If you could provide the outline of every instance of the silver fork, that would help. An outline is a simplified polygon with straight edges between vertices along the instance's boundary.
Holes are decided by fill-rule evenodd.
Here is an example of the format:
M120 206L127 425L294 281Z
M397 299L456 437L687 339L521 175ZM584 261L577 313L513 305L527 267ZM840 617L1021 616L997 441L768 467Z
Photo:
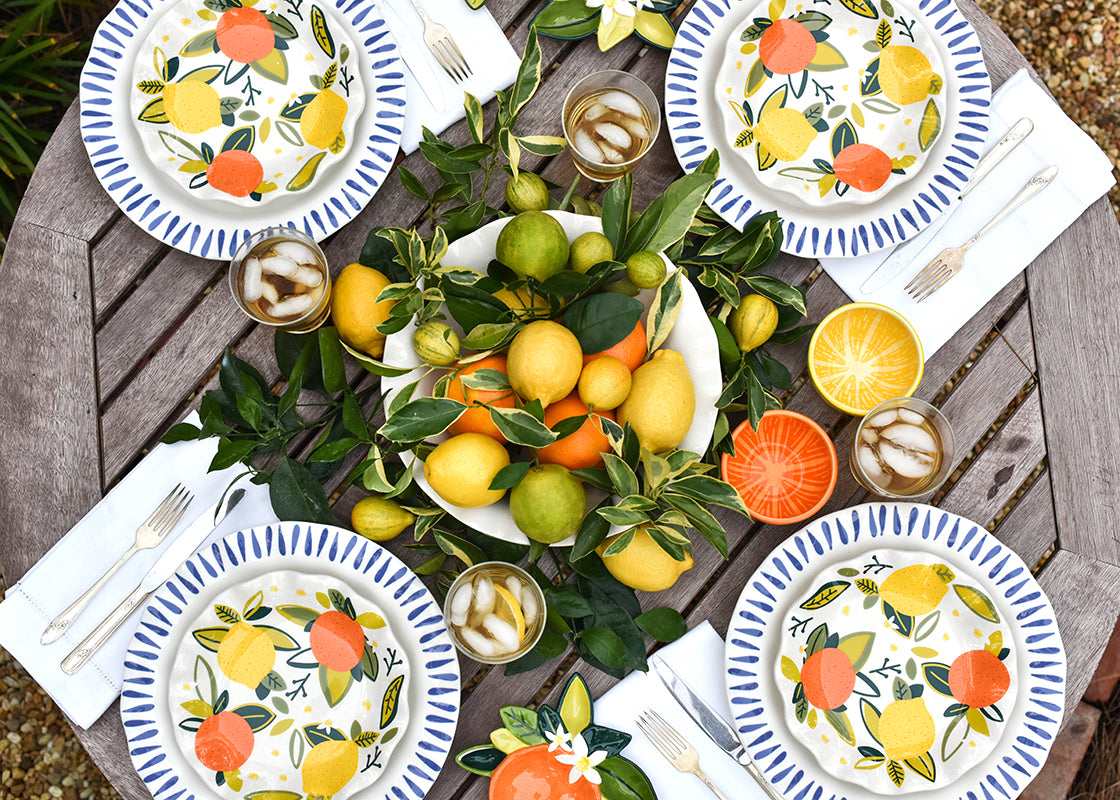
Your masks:
M919 303L926 299L953 277L964 266L964 256L967 250L992 228L1026 201L1051 183L1058 171L1058 167L1052 165L1035 174L997 215L961 246L944 250L937 256L916 276L905 286L905 291Z
M687 772L699 777L710 790L720 800L729 800L712 782L700 768L698 754L695 748L689 743L654 710L646 709L639 717L637 721L638 726L659 752L680 772Z
M439 64L455 82L462 82L472 75L472 70L449 33L446 27L433 21L427 14L417 0L411 0L413 6L424 23L424 39L429 49Z
M101 578L70 606L50 623L41 637L41 644L46 645L56 641L73 623L93 598L122 566L139 550L152 548L158 545L169 531L173 529L194 497L182 484L177 484L152 513L137 529L134 543Z

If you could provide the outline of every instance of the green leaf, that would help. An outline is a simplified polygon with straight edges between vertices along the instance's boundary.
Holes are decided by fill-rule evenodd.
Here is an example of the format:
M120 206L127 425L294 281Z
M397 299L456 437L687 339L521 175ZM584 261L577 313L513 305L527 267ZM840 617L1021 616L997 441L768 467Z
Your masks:
M315 177L318 167L327 154L325 150L317 153L309 158L307 161L290 181L286 184L286 189L293 192L300 191L310 186Z
M635 298L616 293L599 293L582 298L573 303L564 314L564 324L576 337L584 353L596 353L607 349L621 341L633 330L645 310L641 302Z
M323 326L317 330L321 360L323 380L326 390L331 393L342 391L347 386L345 368L342 357L342 352L337 331L333 326Z
M524 409L506 408L491 406L489 410L490 418L501 433L512 444L535 448L541 448L555 441L558 436L546 425Z
M211 29L197 35L184 44L178 54L185 57L190 57L210 54L216 51L217 39L216 30Z
M281 520L305 521L330 524L332 520L329 506L322 485L300 462L284 457L276 466L269 484L270 501L274 511Z
M484 141L483 118L482 105L478 98L468 92L464 92L464 106L468 127L475 142L482 144Z
M687 624L679 611L668 607L659 607L646 612L635 619L637 626L656 640L662 642L672 642L684 635L687 631Z
M254 126L247 126L233 130L227 137L222 144L220 152L224 152L238 150L250 152L255 143L256 133Z
M591 616L595 613L588 600L575 589L569 586L550 587L545 590L546 605L549 609L569 618L582 618Z
M689 521L701 534L725 559L729 558L729 553L725 529L708 509L690 497L679 495L673 492L667 492L661 496L667 504L686 515Z
M623 258L619 254L622 249L623 240L627 233L630 223L632 184L632 175L628 173L625 176L613 182L603 196L602 203L602 216L603 232L611 244L616 256Z
M600 509L608 506L611 498L607 497L596 506L592 513L586 514L575 536L575 542L569 557L569 561L577 561L588 556L605 540L609 530L609 523L596 512Z
M637 476L633 469L620 457L612 453L604 453L604 465L612 482L620 496L625 496L638 494L640 490Z
M596 8L588 7L583 0L554 0L539 11L531 22L531 26L543 35L559 38L571 38L566 36L560 36L557 32L573 26L581 26L588 23L594 23L590 30L582 35L593 32L598 26L600 10Z
M446 398L421 397L408 403L389 418L378 432L391 441L406 443L416 442L441 433L462 414L465 407L461 402Z
M929 662L922 665L922 671L926 684L932 689L940 694L949 697L953 697L953 693L949 683L949 666L943 663Z
M427 201L429 197L428 193L422 182L412 172L402 165L398 165L397 171L403 186L409 193L421 200Z
M510 489L518 484L532 466L532 462L526 461L518 461L510 464L500 470L491 482L489 488L495 490L501 490Z
M475 545L461 538L442 531L433 531L434 539L443 552L460 560L468 567L478 563L482 563L489 560L484 551Z
M593 626L583 631L580 637L580 641L590 652L594 657L609 667L620 668L626 664L626 648L621 638L613 631L604 627Z
M643 249L655 252L660 252L667 249L685 235L716 178L716 172L703 172L699 169L673 182L662 195L664 199L658 224Z
M804 297L798 289L776 279L764 276L749 276L744 279L745 283L753 290L778 304L793 307L803 315L808 312Z
M327 56L333 59L335 55L335 46L334 41L329 29L326 18L322 10L318 6L312 5L310 16L315 41Z
M201 435L201 429L193 424L183 422L175 425L159 440L163 443L170 444L182 441L193 441L199 439Z
M678 318L683 301L682 278L682 270L677 270L664 282L658 287L650 311L647 332L647 351L651 353L658 349L668 338Z
M209 466L208 471L214 472L226 469L240 462L246 462L249 457L258 446L259 442L252 440L231 440L223 438L219 442L217 451Z
M505 118L511 128L517 115L521 109L535 93L540 83L542 75L542 54L539 44L536 29L530 28L517 76L508 94L508 104L505 109Z

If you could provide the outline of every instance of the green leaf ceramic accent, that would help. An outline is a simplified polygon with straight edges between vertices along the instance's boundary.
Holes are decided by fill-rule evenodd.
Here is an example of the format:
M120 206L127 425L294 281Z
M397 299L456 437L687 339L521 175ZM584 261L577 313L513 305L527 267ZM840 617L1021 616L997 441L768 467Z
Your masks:
M506 754L490 745L480 745L460 752L456 757L456 763L464 769L475 774L488 777L505 758Z
M568 682L561 696L558 710L566 730L573 735L581 732L594 721L593 705L588 687L582 676L576 673Z
M993 623L1000 623L1000 617L994 605L987 595L974 587L958 584L954 584L953 588L956 594L966 606L970 610L980 618Z
M825 607L839 597L845 590L851 586L851 583L847 581L829 581L818 588L814 594L807 600L801 603L799 607L806 610L815 610Z
M326 18L322 10L317 5L313 5L310 14L310 18L312 25L312 29L315 40L318 45L329 58L334 58L335 54L335 44L329 29Z
M506 706L500 709L500 715L505 728L520 741L527 745L543 744L546 740L539 732L538 725L538 714L530 709L518 706Z

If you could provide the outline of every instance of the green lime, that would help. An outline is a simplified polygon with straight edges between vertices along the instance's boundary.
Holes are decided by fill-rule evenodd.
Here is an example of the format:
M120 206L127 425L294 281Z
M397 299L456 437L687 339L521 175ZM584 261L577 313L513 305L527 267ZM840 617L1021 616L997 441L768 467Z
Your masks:
M626 260L626 277L636 286L641 289L650 289L658 287L665 280L667 269L664 259L658 254L650 251L639 251Z
M445 323L435 320L431 320L419 326L413 334L413 348L419 358L426 364L439 367L448 366L457 361L460 355L460 341L457 333Z
M555 218L541 211L528 211L517 215L499 232L494 256L520 276L530 276L542 282L567 266L570 248L567 237L562 226Z
M547 544L556 543L574 534L579 528L586 511L586 492L580 480L570 473L567 468L558 464L546 464L530 469L517 485L510 491L510 512L516 524L530 539Z
M542 211L548 208L550 200L547 187L543 180L535 174L528 172L520 171L516 177L510 178L505 187L505 197L510 209L517 213L529 211Z
M571 243L568 267L574 271L585 274L594 266L600 262L612 260L614 256L613 248L608 238L600 232L591 231L581 234Z

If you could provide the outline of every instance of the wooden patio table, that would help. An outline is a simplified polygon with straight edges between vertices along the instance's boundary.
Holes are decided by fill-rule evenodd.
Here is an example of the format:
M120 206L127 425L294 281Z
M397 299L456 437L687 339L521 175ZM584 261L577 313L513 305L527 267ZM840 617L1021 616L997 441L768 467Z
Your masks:
M215 366L227 344L260 368L273 363L271 330L252 324L233 303L226 284L227 263L198 259L159 243L126 218L100 187L81 142L75 101L50 142L22 204L0 271L0 428L4 442L0 454L0 568L9 585L16 581L135 464L166 430L199 402L201 391L216 384ZM1103 197L928 361L917 395L940 405L956 431L964 472L936 501L939 506L987 526L1033 565L1056 610L1069 661L1065 718L1079 703L1120 610L1120 434L1120 313L1120 226ZM799 526L769 526L726 516L732 557L726 563L708 546L697 547L695 567L655 600L682 610L691 625L706 619L724 633L742 585L768 552ZM662 95L667 56L632 38L601 54L593 37L573 43L542 39L546 60L545 83L522 115L519 132L559 134L558 109L569 86L595 68L633 71ZM503 703L536 704L580 664L570 656L514 678L462 659L464 695L453 751L485 740ZM369 229L389 225L408 227L419 222L424 207L391 175L366 209L325 245L334 268L356 260ZM149 797L129 758L118 706L114 705L95 725L76 734L114 787L128 800ZM783 256L769 271L792 284L808 284L809 321L817 321L848 298L810 261ZM971 0L957 2L979 33L994 87L1028 64L1012 44ZM856 421L827 407L808 382L798 380L785 405L817 420L830 432L841 455L850 444ZM635 208L644 208L680 171L664 132L635 175ZM487 5L520 53L539 0L491 0ZM428 796L484 798L486 783L451 764ZM840 482L822 514L869 500L842 464ZM526 164L562 186L575 176L569 157ZM776 351L795 376L805 377L806 340ZM338 524L348 526L349 510L362 493L351 487L335 505ZM423 179L434 174L415 154L403 162ZM614 681L585 667L595 694ZM465 143L469 136L460 122L446 136ZM376 380L354 369L354 381ZM489 202L500 204L500 186Z

